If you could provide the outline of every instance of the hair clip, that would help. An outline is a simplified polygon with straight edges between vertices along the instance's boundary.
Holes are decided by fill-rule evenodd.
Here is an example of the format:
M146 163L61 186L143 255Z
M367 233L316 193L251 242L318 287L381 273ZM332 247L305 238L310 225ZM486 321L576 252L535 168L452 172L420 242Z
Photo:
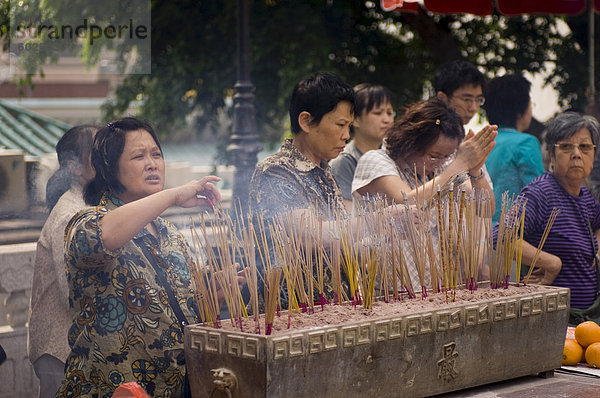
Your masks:
M435 124L439 126L441 122L440 123L440 119L436 119L435 122Z
M115 127L113 123L112 122L108 122L110 123L107 123L106 128L107 126L110 130L110 131L114 132L115 131Z

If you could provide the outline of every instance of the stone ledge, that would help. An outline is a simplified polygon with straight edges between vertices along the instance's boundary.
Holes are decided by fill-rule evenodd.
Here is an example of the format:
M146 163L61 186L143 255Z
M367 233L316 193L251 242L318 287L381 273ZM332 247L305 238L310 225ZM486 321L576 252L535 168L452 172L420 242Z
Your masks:
M0 246L0 274L3 276L0 279L0 290L8 293L21 290L27 290L31 288L33 277L33 269L37 244L34 242Z
M27 354L27 330L25 327L13 328L9 326L0 326L0 344L6 352L7 356L7 360L0 368L0 398L28 398L37 396L39 382L35 374Z

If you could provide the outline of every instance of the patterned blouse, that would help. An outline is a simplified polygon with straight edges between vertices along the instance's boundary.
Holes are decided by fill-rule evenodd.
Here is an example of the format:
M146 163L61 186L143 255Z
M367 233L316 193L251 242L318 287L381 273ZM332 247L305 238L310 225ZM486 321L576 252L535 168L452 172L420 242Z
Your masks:
M158 231L158 240L145 229L120 248L111 252L102 245L100 221L107 212L124 204L114 196L105 194L98 207L81 210L68 224L65 250L67 278L70 289L69 304L73 322L68 335L71 352L66 363L66 376L56 396L89 396L108 397L122 383L134 381L141 385L152 397L178 397L182 395L185 366L183 340L183 329L169 303L167 292L161 280L169 284L184 315L190 323L198 322L190 270L193 262L186 241L173 225L159 217L154 221Z
M260 215L267 222L286 212L298 209L314 209L321 214L325 220L333 219L336 214L343 217L347 216L341 193L333 176L327 161L317 165L301 153L293 144L291 139L287 139L283 144L279 152L265 159L256 166L250 185L250 207L255 216ZM334 294L331 282L331 275L328 269L325 275L324 295L329 300L333 300ZM268 243L269 255L277 265L273 244ZM288 304L285 288L282 292L282 300L284 307ZM343 288L348 292L347 283L342 281ZM271 241L270 233L266 231L267 241ZM262 300L259 304L259 309L263 309ZM257 254L257 260L260 265L260 259Z
M250 205L252 210L261 214L267 220L285 212L297 209L315 208L327 219L333 218L334 211L345 216L346 212L340 190L337 185L326 161L317 165L295 148L291 139L287 139L283 144L279 152L265 159L256 166L250 185Z

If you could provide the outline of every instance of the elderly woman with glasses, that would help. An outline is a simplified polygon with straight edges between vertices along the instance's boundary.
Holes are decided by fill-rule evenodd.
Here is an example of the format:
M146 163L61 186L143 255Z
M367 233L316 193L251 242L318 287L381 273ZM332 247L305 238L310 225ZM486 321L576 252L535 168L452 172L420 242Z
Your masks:
M352 184L353 195L359 202L369 196L383 196L388 203L414 203L417 196L422 201L429 201L435 193L438 185L447 193L451 182L457 188L464 183L467 190L475 188L490 199L493 208L494 198L493 193L481 169L488 155L494 146L494 139L497 133L496 126L486 126L476 135L471 131L465 136L461 120L457 113L440 99L435 98L417 103L409 107L387 132L384 144L385 148L367 152L359 160ZM417 283L416 270L409 266L409 271L413 284Z
M522 256L523 263L530 266L552 211L555 207L559 212L550 231L534 269L530 282L571 288L571 308L587 308L595 301L598 290L598 281L594 264L598 249L598 238L600 234L600 206L594 199L590 191L582 185L592 169L600 132L600 126L595 118L572 112L566 112L555 117L548 125L544 139L550 160L550 170L535 179L522 189L516 203L521 205L525 200L524 233L524 242Z

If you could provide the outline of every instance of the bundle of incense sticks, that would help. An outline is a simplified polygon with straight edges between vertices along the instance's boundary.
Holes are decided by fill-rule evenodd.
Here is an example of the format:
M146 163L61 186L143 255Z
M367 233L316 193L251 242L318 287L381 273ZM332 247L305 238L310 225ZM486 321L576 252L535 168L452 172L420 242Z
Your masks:
M380 251L378 262L378 270L375 276L375 281L376 285L373 293L376 297L382 295L385 302L390 302L391 298L390 291L396 299L398 286L397 282L395 268L398 265L390 263L391 255L391 238L396 226L387 219L385 210L382 203L382 208L374 212L374 221L373 226L379 233L378 247Z
M340 240L335 238L331 240L329 253L324 252L324 261L331 274L331 282L333 293L333 305L339 305L347 301L348 298L343 288L342 280L341 259L341 245Z
M270 243L267 236L269 228L273 229L273 226L265 221L261 214L256 216L257 224L255 228L255 239L257 243L256 247L261 260L263 277L263 294L265 306L264 310L265 316L265 332L267 335L271 334L274 320L280 300L280 287L282 268L273 265L270 250Z
M314 275L315 270L313 269L314 265L313 257L314 241L312 232L303 234L298 253L300 257L302 274L304 278L301 288L305 290L306 298L306 305L308 313L314 313L314 304L315 300L313 287L316 285L316 279ZM309 215L309 216L301 220L300 231L312 231L314 224L312 221L313 217Z
M247 287L250 294L249 306L252 310L255 323L255 333L260 334L259 309L259 303L258 284L259 274L256 263L256 257L254 237L255 235L254 228L250 215L245 221L238 208L236 208L236 213L237 227L234 235L237 239L237 245L238 255L237 257L241 263L243 269Z
M199 301L200 312L206 316L203 321L209 323L214 323L219 321L220 304L217 298L217 285L222 292L230 314L231 320L241 326L241 318L248 317L238 281L238 265L235 260L236 245L230 245L230 234L233 229L230 218L222 218L217 222L213 224L209 233L204 215L202 215L200 226L202 234L202 239L192 226L192 236L193 244L197 257L200 251L200 247L204 248L204 252L207 264L206 270L201 277L198 270L194 270L196 286L199 291L212 296L208 301ZM213 242L217 252L213 249Z
M447 204L448 202L448 218L446 235L448 240L446 245L448 252L448 262L449 279L452 290L452 299L454 302L456 288L458 284L457 277L457 271L456 266L457 264L454 257L454 227L455 221L454 216L455 212L454 193L454 184L450 182Z
M203 323L212 327L220 327L220 307L218 299L216 283L214 279L210 277L210 271L208 266L204 265L204 260L200 256L201 252L200 245L204 243L198 236L197 232L192 221L191 228L192 239L195 257L195 262L192 264L191 273L195 286L194 292L196 301L199 309L199 316Z
M465 286L472 290L476 289L479 276L479 269L485 266L486 254L491 235L491 220L493 199L488 196L487 192L474 190L468 194L464 188L456 190L451 182L447 194L443 195L441 187L437 186L436 197L437 244L432 246L438 250L430 261L439 271L439 282L446 293L446 297L454 301L456 289L460 286ZM436 274L432 265L431 276ZM432 281L434 289L436 282Z
M394 284L393 289L395 298L399 299L400 297L398 293L403 290L405 290L409 298L415 298L416 296L408 270L403 247L403 232L398 228L394 228L390 235L392 239L390 243L390 250L391 254L390 258L392 263L393 281ZM397 289L396 277L400 284L401 290Z
M359 254L359 284L363 299L363 306L368 309L372 305L371 296L375 296L376 291L380 294L384 294L385 300L389 301L389 293L387 287L389 273L387 267L382 267L375 271L383 262L389 250L387 243L382 232L386 227L384 212L385 203L381 200L371 200L364 202L359 210L360 217L363 221L363 229L360 243ZM373 278L373 285L371 291L370 279ZM371 252L370 248L377 248L375 252Z
M307 304L307 297L304 285L301 269L302 253L302 249L299 237L300 230L286 230L281 223L277 222L269 226L271 236L271 240L274 248L278 266L282 269L288 300L288 316L292 316L294 312L301 308L306 312Z
M360 225L361 217L357 218L356 232L351 227L352 221L346 218L342 217L336 215L336 220L338 235L340 240L341 258L342 268L346 276L349 285L350 293L350 298L355 306L362 304L358 287L359 283L358 279L359 267L359 253L358 249Z
M372 308L375 297L375 282L378 269L380 262L381 251L377 246L363 244L360 248L360 253L361 259L359 268L360 276L359 280L361 285L362 297L363 308L368 309Z
M464 277L463 283L472 291L477 288L477 282L479 278L479 269L484 264L486 252L491 236L491 228L492 222L490 217L483 217L479 214L491 214L492 201L486 196L484 192L474 192L467 196L464 190L461 194L461 202L460 207L463 214L462 221L459 220L459 235L457 239L458 260L462 269Z
M447 293L450 289L449 266L448 252L447 247L448 241L446 235L446 225L447 223L444 210L444 201L442 195L441 188L438 184L436 196L437 222L437 228L439 247L439 256L442 266L442 283L443 289L446 293L446 299L448 297Z
M495 251L493 246L494 242L490 242L490 247L488 250L493 253L490 257L490 283L491 287L508 287L513 262L515 263L516 273L516 284L519 285L522 262L522 250L524 239L524 223L526 208L526 199L516 200L509 199L507 194L503 195L500 219L495 246ZM538 245L528 273L523 282L527 284L539 257L547 237L551 229L559 210L553 209L547 223L541 239Z
M511 246L504 244L506 238L511 236L510 227L506 222L500 222L498 225L498 230L496 236L496 242L492 242L488 251L489 256L490 278L490 287L497 288L501 286L503 281L503 266L505 256L511 256L505 253ZM507 193L505 192L502 196L500 216L500 220L506 220L508 209L511 207L513 198L509 198Z
M327 216L332 221L324 221L324 216L313 209L280 216L267 221L259 214L247 214L243 217L237 208L233 218L224 212L218 217L206 217L203 213L199 222L190 228L196 261L191 270L196 287L195 292L201 320L208 326L220 327L218 291L228 307L232 323L242 329L242 318L248 318L247 305L251 309L256 324L255 333L260 333L259 312L265 312L265 332L271 333L274 319L282 305L282 296L286 299L284 305L288 310L288 325L291 318L302 311L313 313L317 304L323 309L326 304L342 305L348 303L370 309L378 296L385 302L399 299L405 290L409 298L416 298L411 272L420 285L422 300L431 292L445 291L447 300L454 299L456 290L461 286L476 290L480 269L487 260L492 288L507 286L513 260L520 269L522 252L525 201L515 202L504 194L501 206L501 218L506 221L499 224L497 242L494 247L491 220L493 201L481 191L468 193L463 189L455 190L450 183L445 193L438 185L436 191L427 191L419 186L403 204L390 206L383 197L370 198L356 208L357 218L349 218L345 213L332 211ZM240 273L246 277L250 299L245 304L237 281ZM533 263L534 267L555 216L553 212ZM334 300L331 304L325 296L326 284L330 282Z
M506 192L502 197L500 217L501 222L498 223L498 229L495 247L493 246L494 242L490 242L491 247L488 249L492 255L490 259L490 284L492 288L508 287L513 261L517 261L520 268L520 255L522 244L523 230L523 220L526 202L524 201L515 201L513 197L509 198Z
M416 271L421 286L422 298L427 298L427 273L429 262L428 258L436 256L427 252L433 247L426 243L432 233L430 226L430 212L428 208L423 208L418 205L415 207L407 207L405 213L405 217L403 217L402 228L405 235L404 239L405 247L405 258L411 259L413 263L408 266Z
M215 232L217 240L220 244L217 245L217 250L219 254L219 261L221 272L214 273L222 289L225 294L225 300L232 320L235 319L239 324L241 329L242 321L242 317L247 318L248 316L241 292L240 286L237 281L239 264L237 263L236 254L239 244L236 238L236 227L231 217L223 217L223 213L220 218L225 220L225 222L218 224Z
M323 241L323 215L315 213L316 217L312 219L312 223L311 230L316 231L316 235L312 234L314 241L315 259L316 275L315 286L318 291L321 308L322 311L327 301L324 294L325 282L325 247Z
M404 204L388 206L385 200L380 197L366 199L366 204L362 207L360 215L367 227L362 242L368 244L377 246L381 253L379 261L378 272L376 283L379 288L377 292L386 302L390 300L390 290L395 300L400 299L400 292L405 292L413 299L415 295L405 256L411 257L407 251L409 247L406 243L407 236L415 236L415 231L408 232L408 228L414 228L416 219L415 207L405 199ZM411 262L411 269L415 269Z

